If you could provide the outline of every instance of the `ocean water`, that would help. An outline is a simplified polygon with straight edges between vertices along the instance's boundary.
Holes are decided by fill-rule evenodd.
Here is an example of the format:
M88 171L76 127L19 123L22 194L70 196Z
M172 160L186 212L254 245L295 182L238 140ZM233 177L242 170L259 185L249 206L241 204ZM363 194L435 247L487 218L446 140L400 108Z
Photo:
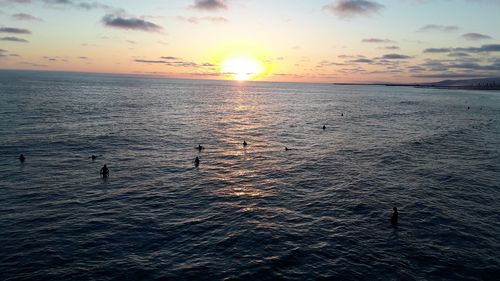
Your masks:
M422 89L406 87L350 86L310 84L214 82L98 75L0 71L0 280L407 280L499 280L500 270L500 92ZM398 207L400 220L396 228L389 221L393 206ZM111 175L106 181L99 177L99 170L104 163L108 165ZM16 159L22 152L27 158L23 165ZM197 155L202 163L197 169L192 164ZM199 153L195 148L199 143L206 148ZM88 157L92 155L100 155L94 162Z

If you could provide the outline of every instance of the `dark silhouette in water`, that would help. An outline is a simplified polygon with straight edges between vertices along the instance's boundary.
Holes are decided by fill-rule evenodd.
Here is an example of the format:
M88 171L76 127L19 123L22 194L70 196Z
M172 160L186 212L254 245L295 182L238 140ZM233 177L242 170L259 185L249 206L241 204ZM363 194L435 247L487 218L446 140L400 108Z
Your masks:
M101 174L103 178L107 178L109 175L109 168L108 170L107 165L105 165L101 168L100 173Z
M18 158L21 163L24 163L26 158L25 157L23 154L20 154L20 156Z
M289 149L289 148L285 146L285 151L288 151L292 149Z
M197 148L197 150L201 152L204 148L205 149L204 147L199 144Z
M244 148L245 147L248 145L246 141L244 141L243 144Z
M469 105L467 109L470 110L470 106Z
M398 224L398 220L399 214L396 206L395 208L394 206L392 216L390 220L392 225L396 225Z
M200 162L199 157L196 157L194 161L194 166L197 167L199 166Z
M98 156L93 155L89 158L93 159L91 160L94 161L96 160Z
M342 117L345 115L342 113L341 116Z
M326 125L323 125L322 129L325 130L326 130Z

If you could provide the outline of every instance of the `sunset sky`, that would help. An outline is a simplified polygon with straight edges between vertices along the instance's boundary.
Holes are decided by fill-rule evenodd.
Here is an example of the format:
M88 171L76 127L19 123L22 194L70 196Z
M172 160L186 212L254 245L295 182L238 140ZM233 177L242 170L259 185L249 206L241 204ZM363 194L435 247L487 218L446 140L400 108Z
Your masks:
M142 1L14 0L0 0L0 69L21 69L139 74L179 78L319 82L408 82L431 81L453 78L468 78L500 76L500 0L146 0Z

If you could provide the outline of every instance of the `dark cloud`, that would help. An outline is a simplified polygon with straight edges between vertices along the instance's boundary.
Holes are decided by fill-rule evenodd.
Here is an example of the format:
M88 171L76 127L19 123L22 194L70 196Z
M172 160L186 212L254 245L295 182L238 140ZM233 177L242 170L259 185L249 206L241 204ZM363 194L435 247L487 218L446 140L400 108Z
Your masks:
M484 74L470 73L456 73L450 72L448 73L426 74L421 74L413 75L413 77L418 78L484 78L485 76Z
M163 56L159 58L162 58L160 59L169 60L176 60L178 61L182 59L176 57L170 56Z
M17 14L13 14L12 17L13 19L21 21L43 21L43 20L37 17L33 16L29 14L23 13L15 13Z
M450 57L469 57L470 55L466 53L462 52L454 52L456 53L451 53L447 55Z
M210 65L204 64L200 65L196 63L192 62L186 61L180 58L172 56L164 56L157 60L155 59L151 60L149 59L136 59L133 61L138 63L155 64L162 64L166 66L179 67L207 67ZM210 67L212 66L211 64Z
M398 50L401 48L397 46L392 45L394 46L388 46L384 47L384 49L389 50Z
M476 41L481 40L494 39L490 36L478 33L465 33L467 34L463 34L462 37L463 38L470 41Z
M489 44L487 45L483 45L480 47L459 48L455 48L454 51L461 52L484 53L482 52L500 52L500 44Z
M149 60L139 59L135 59L134 61L139 63L156 64L166 64L169 62L162 60Z
M324 6L323 9L331 12L341 18L350 18L363 15L364 16L373 14L379 11L384 8L384 6L374 1L362 0L337 0L336 2Z
M446 26L433 24L429 24L420 28L417 32L435 31L448 32L456 31L460 28L456 26Z
M347 61L347 63L366 63L370 64L374 63L374 61L370 59L362 58L358 59L352 60Z
M1 39L0 37L0 41L5 41L16 42L23 43L27 43L30 41L21 38L15 37L2 37Z
M389 39L373 38L365 38L367 39L362 39L362 42L367 43L396 43L398 42Z
M197 24L203 21L207 22L218 23L225 23L229 21L226 18L222 17L208 17L210 16L204 17L186 17L178 16L177 18L178 20L194 24Z
M98 9L111 10L115 11L121 9L118 9L102 4L95 2L88 2L69 0L42 0L42 1L50 6L61 7L67 6L87 10Z
M31 34L31 31L30 31L26 29L17 28L7 27L1 27L0 29L0 33L5 33L22 34Z
M398 54L386 54L382 56L382 59L391 60L402 60L411 59L412 57L410 56Z
M125 18L117 15L109 14L103 17L102 21L105 26L122 29L142 31L151 32L160 32L162 29L162 27L151 22L142 19L136 18Z
M448 53L452 51L452 49L448 48L428 48L423 51L423 53Z
M195 0L195 2L191 7L194 9L200 10L211 11L222 10L227 9L227 6L224 0Z

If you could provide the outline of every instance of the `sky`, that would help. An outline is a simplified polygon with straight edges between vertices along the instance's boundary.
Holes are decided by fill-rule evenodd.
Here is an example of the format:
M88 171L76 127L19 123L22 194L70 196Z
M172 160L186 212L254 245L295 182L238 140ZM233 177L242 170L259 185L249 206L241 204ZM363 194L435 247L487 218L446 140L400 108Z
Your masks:
M500 0L147 0L137 1L97 0L0 0L0 69L15 69L149 75L175 78L307 82L387 82L404 83L500 76Z

